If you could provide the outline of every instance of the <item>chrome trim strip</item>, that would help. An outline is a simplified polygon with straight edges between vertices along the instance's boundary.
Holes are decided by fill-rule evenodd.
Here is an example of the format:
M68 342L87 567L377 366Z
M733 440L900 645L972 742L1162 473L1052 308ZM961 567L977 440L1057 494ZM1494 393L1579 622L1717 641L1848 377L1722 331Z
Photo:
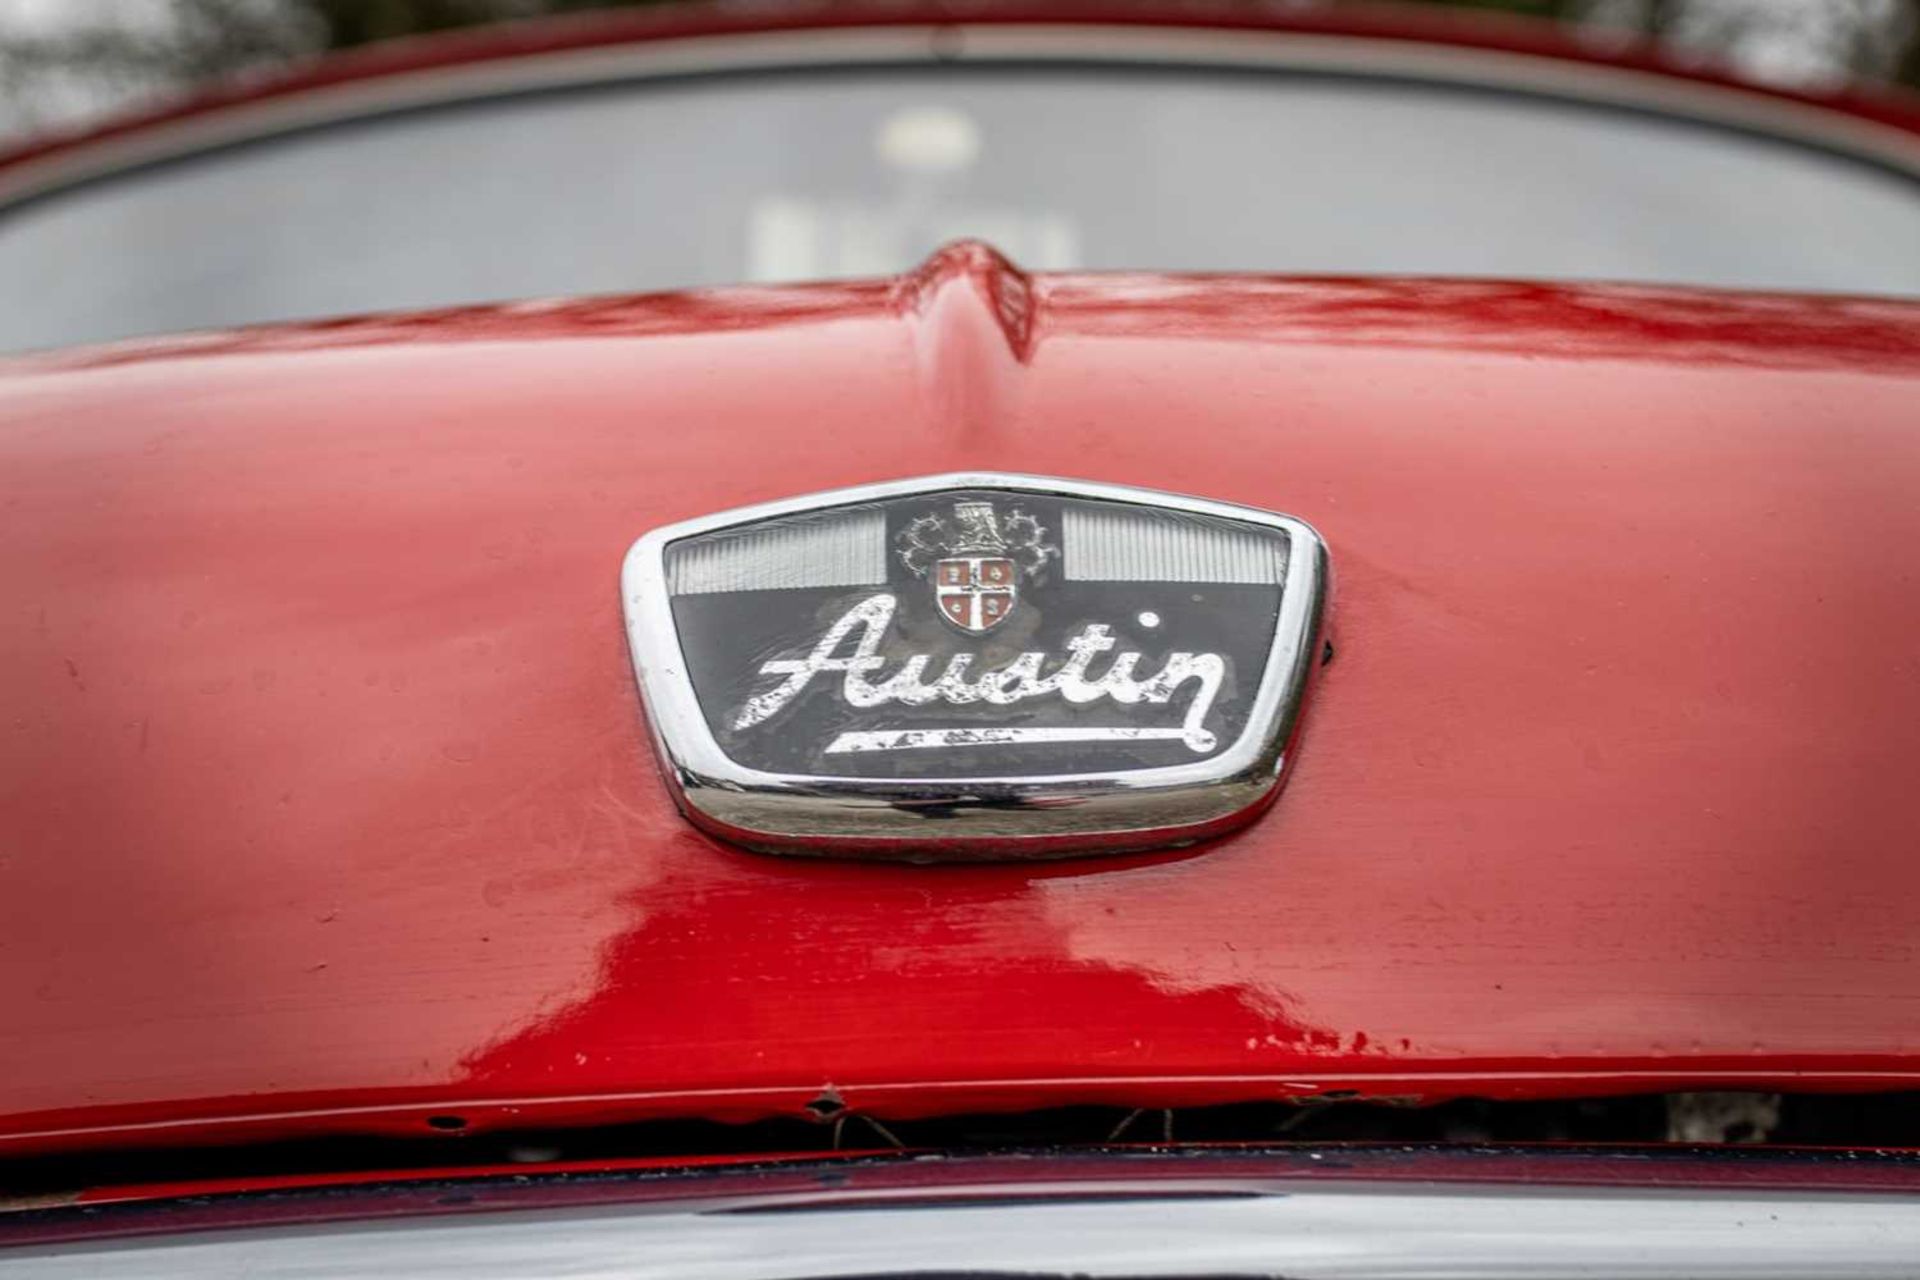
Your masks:
M1249 819L1277 789L1318 649L1328 570L1325 542L1305 521L1256 509L1132 487L980 471L934 476L855 487L737 509L655 530L635 542L623 564L622 586L632 657L663 771L681 809L696 825L753 847L778 851L897 857L1039 857L1190 842ZM1262 525L1286 533L1290 549L1272 648L1243 733L1229 747L1205 761L1117 773L899 780L772 773L740 766L719 748L695 697L680 649L666 579L667 548L681 539L782 516L827 511L835 507L958 489L1105 499Z
M747 1280L936 1274L1120 1277L1285 1276L1293 1280L1456 1280L1460 1277L1639 1280L1708 1277L1748 1280L1912 1280L1920 1254L1920 1197L1901 1192L1707 1191L1473 1184L1438 1186L1359 1182L1332 1187L1302 1178L1168 1177L1141 1160L1133 1177L1048 1177L933 1187L714 1194L689 1200L579 1208L513 1209L510 1193L493 1196L487 1213L402 1216L321 1224L222 1229L0 1249L0 1270L14 1280L177 1280L243 1274L255 1280L325 1280L341 1277L513 1279L548 1275ZM165 1217L153 1215L146 1229L165 1231Z
M1089 24L1038 25L977 23L696 36L513 57L307 89L148 126L0 170L0 215L13 204L116 172L296 130L424 108L532 93L693 75L923 62L932 65L1044 60L1120 65L1213 67L1378 77L1535 94L1574 103L1658 113L1777 138L1866 161L1920 178L1920 136L1890 125L1755 90L1703 83L1653 72L1508 51L1424 43L1417 40L1245 29L1229 31Z

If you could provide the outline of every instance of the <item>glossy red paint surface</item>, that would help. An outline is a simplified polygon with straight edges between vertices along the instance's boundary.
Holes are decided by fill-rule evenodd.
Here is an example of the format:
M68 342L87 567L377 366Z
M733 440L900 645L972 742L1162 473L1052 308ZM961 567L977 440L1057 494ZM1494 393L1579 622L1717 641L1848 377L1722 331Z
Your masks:
M826 1090L878 1116L1079 1102L1176 1105L1352 1089L1379 1095L1546 1095L1721 1084L1856 1089L1920 1084L1920 882L1912 775L1920 750L1920 597L1910 548L1920 543L1920 307L1900 303L1491 284L1122 277L1021 281L963 250L907 283L714 293L452 312L126 345L0 365L0 825L0 1150L229 1139L328 1130L419 1133L436 1112L482 1127L676 1115L740 1118L797 1109ZM1333 548L1333 641L1286 794L1251 828L1188 852L1037 866L916 867L786 860L733 851L675 815L653 766L625 649L616 574L641 531L720 508L894 476L987 467L1147 485L1284 510L1314 522Z

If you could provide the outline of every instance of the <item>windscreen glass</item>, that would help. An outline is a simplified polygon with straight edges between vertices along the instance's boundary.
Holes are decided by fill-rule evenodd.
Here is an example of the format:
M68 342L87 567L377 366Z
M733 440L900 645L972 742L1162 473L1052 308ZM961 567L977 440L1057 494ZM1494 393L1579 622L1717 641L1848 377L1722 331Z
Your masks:
M967 67L761 73L516 97L324 127L153 166L34 200L0 217L0 350L208 327L520 298L867 276L902 271L945 240L980 236L1031 269L1417 274L1604 280L1904 295L1920 294L1920 184L1857 160L1706 125L1537 98L1388 81L1159 68Z

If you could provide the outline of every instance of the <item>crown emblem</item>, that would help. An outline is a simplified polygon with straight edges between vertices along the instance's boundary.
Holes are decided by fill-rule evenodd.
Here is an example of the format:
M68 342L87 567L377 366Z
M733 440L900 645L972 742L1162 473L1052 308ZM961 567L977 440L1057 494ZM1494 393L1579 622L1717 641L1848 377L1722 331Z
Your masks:
M1046 531L1035 517L1016 508L1002 514L990 501L966 500L953 502L949 514L926 512L907 523L895 542L900 561L918 577L930 579L942 617L966 632L982 633L1000 624L1012 613L1019 596L1021 578L1037 575L1060 550L1045 541Z

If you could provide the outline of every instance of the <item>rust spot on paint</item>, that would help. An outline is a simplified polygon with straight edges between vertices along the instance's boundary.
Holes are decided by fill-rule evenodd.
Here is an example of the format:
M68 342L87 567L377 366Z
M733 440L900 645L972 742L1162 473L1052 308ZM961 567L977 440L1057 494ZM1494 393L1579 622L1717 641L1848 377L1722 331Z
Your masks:
M830 1121L840 1117L846 1110L846 1104L837 1090L829 1086L804 1106L804 1110L814 1119L822 1121Z

